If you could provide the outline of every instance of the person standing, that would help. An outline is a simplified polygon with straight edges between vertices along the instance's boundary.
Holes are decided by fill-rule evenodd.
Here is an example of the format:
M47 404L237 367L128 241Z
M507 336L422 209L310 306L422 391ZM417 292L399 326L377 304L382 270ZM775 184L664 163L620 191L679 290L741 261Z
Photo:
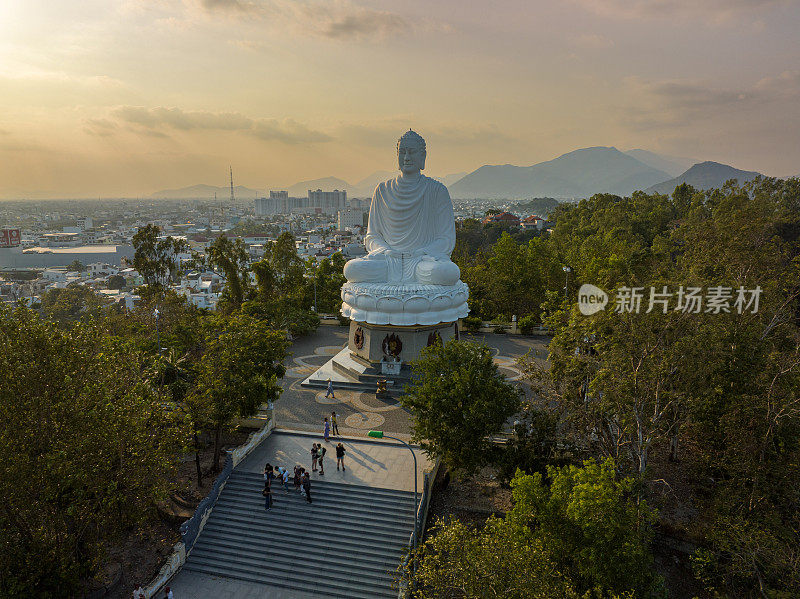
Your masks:
M332 434L335 436L339 436L339 431L337 421L336 412L332 410L331 416L331 420Z
M290 479L290 475L288 469L284 468L282 470L282 479L283 485L287 494L290 493L289 484Z
M301 492L302 473L302 468L297 465L294 468L294 481L293 479L295 489L299 492Z
M326 448L318 444L318 456L319 474L324 475L323 459L326 453Z
M329 442L330 426L330 424L327 417L324 417L324 438L325 442Z
M329 378L327 381L327 389L325 397L326 398L331 397L329 398L335 399L332 380Z
M312 466L312 471L316 471L317 469L317 461L318 459L317 444L313 442L311 450Z
M272 507L272 492L271 488L270 481L266 481L262 494L265 498L265 511L269 511Z
M165 599L174 599L174 597L173 593L170 588L171 587L166 587L165 592Z
M346 470L343 460L346 450L341 442L336 445L337 472L341 464L342 472Z
M141 584L138 588L133 591L133 599L145 599L145 592Z
M309 473L306 472L304 476L303 483L303 489L305 493L307 502L312 503L310 492L311 488L310 477Z

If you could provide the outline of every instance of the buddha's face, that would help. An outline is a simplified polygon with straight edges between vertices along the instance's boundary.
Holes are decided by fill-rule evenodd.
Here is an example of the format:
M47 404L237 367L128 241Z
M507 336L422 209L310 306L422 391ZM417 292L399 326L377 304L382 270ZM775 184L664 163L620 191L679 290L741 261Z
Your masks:
M425 168L426 151L417 143L406 141L402 141L398 148L398 160L399 168L404 175L412 175L417 174Z

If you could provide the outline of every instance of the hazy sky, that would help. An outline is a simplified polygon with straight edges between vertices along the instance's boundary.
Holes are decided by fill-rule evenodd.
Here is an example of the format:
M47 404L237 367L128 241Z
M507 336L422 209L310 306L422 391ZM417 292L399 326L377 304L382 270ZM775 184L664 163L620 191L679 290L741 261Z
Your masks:
M231 163L237 182L260 190L333 174L354 183L374 171L396 169L394 141L409 126L421 133L428 142L428 174L439 175L472 170L483 164L532 164L580 147L610 145L722 162L775 175L800 174L800 2L793 0L499 0L484 2L463 0L0 0L0 197L135 195L198 183L225 185Z

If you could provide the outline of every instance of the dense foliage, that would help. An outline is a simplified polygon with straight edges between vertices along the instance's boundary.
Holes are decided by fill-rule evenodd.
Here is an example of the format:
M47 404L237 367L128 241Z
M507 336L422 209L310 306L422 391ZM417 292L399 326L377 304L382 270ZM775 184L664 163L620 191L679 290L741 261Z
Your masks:
M680 523L663 516L660 523L700 545L694 560L696 574L707 589L729 597L746 597L755 592L800 594L800 524L797 507L800 495L800 270L800 181L761 180L748 185L701 193L681 185L671 197L639 194L627 199L601 195L573 206L559 208L555 230L548 242L562 263L572 265L574 280L568 303L551 302L545 320L555 333L549 348L549 370L529 362L529 374L540 383L547 405L557 406L565 432L588 453L614 458L621 472L634 474L643 484L636 494L660 499L668 507L674 501L663 485L680 485L690 497L684 508L698 513L692 521ZM728 288L729 298L724 310L704 303L698 312L677 309L679 288ZM586 281L610 292L610 307L586 318L576 309L574 289ZM644 289L639 312L620 310L614 291L624 286ZM659 303L649 310L651 288L660 293L665 286L676 295L666 309ZM737 303L738 289L751 290L761 289L758 306Z
M660 581L652 573L652 557L648 548L652 512L643 501L638 504L630 497L634 479L617 479L612 461L599 465L589 462L583 465L548 470L547 485L540 474L528 475L518 472L512 481L514 506L502 520L491 516L479 531L458 521L438 522L428 539L413 553L408 563L400 569L400 576L411 584L416 598L529 597L547 599L606 597L656 597L660 592Z
M92 573L100 561L102 544L138 522L166 492L167 476L185 440L185 419L162 403L145 379L146 360L131 348L108 337L98 325L86 323L65 330L24 308L11 309L0 305L0 443L0 583L1 596L59 597L73 595L81 580Z
M448 466L456 470L472 471L487 462L491 455L492 442L486 437L501 431L506 420L518 411L521 399L518 389L506 381L493 362L491 351L487 346L467 341L451 340L444 344L436 343L424 349L418 360L412 363L414 381L405 388L399 402L411 411L413 439L430 455L442 458Z

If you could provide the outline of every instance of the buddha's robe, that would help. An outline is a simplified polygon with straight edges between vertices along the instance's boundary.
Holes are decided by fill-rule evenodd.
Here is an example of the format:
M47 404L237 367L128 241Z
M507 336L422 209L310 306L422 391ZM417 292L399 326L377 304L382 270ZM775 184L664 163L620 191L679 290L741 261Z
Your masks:
M439 182L423 175L411 180L399 176L376 186L371 203L365 246L369 254L365 257L347 262L343 273L349 282L417 283L441 285L453 285L459 280L460 270L449 258L455 244L455 231L453 207L447 188Z

